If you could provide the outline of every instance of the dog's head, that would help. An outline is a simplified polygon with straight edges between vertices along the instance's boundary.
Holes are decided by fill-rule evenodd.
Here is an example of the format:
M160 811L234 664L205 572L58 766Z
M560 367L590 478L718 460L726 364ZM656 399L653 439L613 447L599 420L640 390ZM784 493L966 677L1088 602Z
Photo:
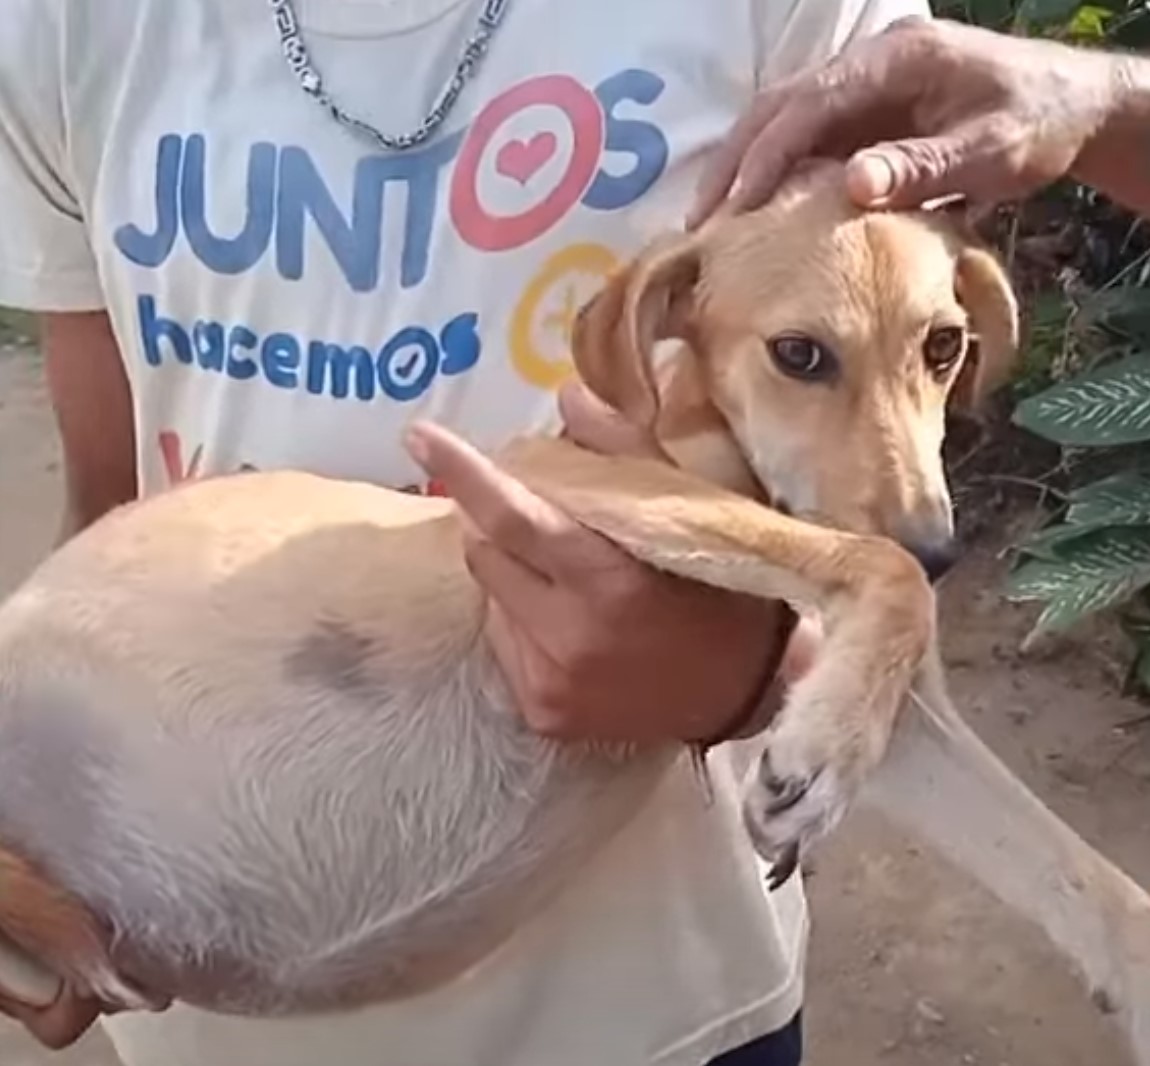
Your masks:
M941 454L947 403L973 405L1004 379L1018 344L1018 308L1007 276L992 254L975 244L946 212L883 213L858 211L847 202L838 166L820 165L795 178L763 209L742 217L719 216L698 232L659 241L618 275L582 310L573 338L575 365L586 384L610 405L669 439L687 431L662 415L654 358L657 341L680 339L697 385L695 400L722 415L712 423L730 435L772 502L796 515L847 530L886 535L901 541L932 572L943 570L952 554L953 525Z

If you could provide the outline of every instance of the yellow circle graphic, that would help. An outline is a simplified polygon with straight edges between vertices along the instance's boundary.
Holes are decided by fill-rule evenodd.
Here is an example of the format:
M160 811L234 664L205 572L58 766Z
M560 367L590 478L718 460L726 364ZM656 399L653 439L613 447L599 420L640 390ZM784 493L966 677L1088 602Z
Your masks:
M585 280L589 274L598 285L616 270L618 261L614 253L606 246L590 243L570 245L551 256L525 289L512 316L509 331L509 348L513 366L527 382L542 389L554 390L571 374L573 367L568 353L574 322L581 306L592 293ZM557 356L547 352L539 342L541 332L555 336L554 349L565 354Z

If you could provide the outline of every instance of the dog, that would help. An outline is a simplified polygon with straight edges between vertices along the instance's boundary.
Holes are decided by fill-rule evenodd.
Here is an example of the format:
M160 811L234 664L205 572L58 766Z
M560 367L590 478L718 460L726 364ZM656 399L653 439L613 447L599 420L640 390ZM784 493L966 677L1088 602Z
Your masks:
M576 877L579 867L634 816L683 749L558 743L532 734L513 711L509 690L483 637L484 600L467 570L454 503L287 471L210 478L116 510L52 554L0 609L0 913L5 981L31 1003L50 1003L62 981L127 1009L156 1009L175 998L226 1014L279 1015L342 1009L417 993L453 977L487 955ZM839 169L828 165L797 176L770 204L749 217L718 216L698 232L659 240L610 281L579 316L573 346L576 371L603 400L655 434L674 463L594 455L562 439L523 438L498 454L500 466L644 563L689 579L757 595L779 608L818 611L826 634L822 651L760 736L746 776L743 813L753 847L777 864L831 831L855 800L876 804L1043 927L1125 1025L1140 1066L1150 1066L1150 896L1053 816L976 738L946 696L930 581L954 557L952 519L941 454L947 404L974 401L1005 375L1018 344L1018 306L1000 264L941 212L861 213L846 203Z

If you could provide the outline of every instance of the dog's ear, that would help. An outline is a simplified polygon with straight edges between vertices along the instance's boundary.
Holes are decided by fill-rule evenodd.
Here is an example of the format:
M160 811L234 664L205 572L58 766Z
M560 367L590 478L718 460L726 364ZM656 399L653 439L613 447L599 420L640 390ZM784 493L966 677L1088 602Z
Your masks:
M970 347L959 376L950 394L950 402L959 409L973 410L1008 379L1019 349L1019 307L1008 274L995 255L981 247L967 246L957 254L955 287L957 298L967 312L971 329Z
M70 984L77 992L120 1008L149 1009L161 1005L148 999L120 977L109 953L110 936L82 901L52 883L25 860L0 847L0 986L32 1007L44 1007L53 1003L63 982Z
M604 289L582 308L574 327L572 339L573 361L582 380L600 399L643 428L652 428L660 408L653 358L657 341L683 335L700 267L700 244L694 236L676 235L654 243L646 252L608 280Z

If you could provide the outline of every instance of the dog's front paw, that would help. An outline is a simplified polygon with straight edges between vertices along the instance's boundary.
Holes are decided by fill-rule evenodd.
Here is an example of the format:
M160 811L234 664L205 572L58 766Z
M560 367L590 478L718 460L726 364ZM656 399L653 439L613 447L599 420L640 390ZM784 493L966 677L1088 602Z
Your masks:
M778 744L779 736L769 736L767 748L746 783L743 798L743 818L755 850L772 866L768 882L772 891L794 874L804 847L829 833L841 819L849 805L853 792L840 772L827 761L802 757L785 742Z
M743 819L756 852L773 866L769 881L772 890L792 875L805 848L830 833L841 820L886 748L894 708L871 701L847 705L806 698L793 699L766 735L764 753L745 781L742 799Z

